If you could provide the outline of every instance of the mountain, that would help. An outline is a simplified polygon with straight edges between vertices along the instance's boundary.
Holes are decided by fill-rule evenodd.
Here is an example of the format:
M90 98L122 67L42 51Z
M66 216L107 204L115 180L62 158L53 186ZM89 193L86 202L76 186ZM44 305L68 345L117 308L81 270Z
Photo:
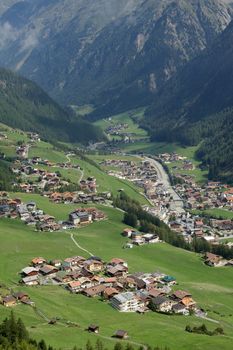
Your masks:
M58 140L72 142L87 142L90 140L98 141L102 138L101 132L92 125L70 114L63 109L55 102L38 86L34 83L11 72L11 71L4 69L0 69L0 122L12 127L28 131L32 131L39 132L41 136L50 140Z
M201 55L187 64L184 68L165 85L155 97L154 104L146 111L146 117L144 124L150 131L153 139L160 140L179 141L184 144L197 144L205 138L197 155L203 159L204 163L210 166L210 176L214 178L224 178L233 180L232 172L233 170L233 97L232 93L233 87L233 22L231 22L224 32L215 40L211 47L203 51Z
M83 104L90 103L102 108L94 114L98 116L148 104L153 98L158 89L180 69L186 62L195 57L221 33L229 23L231 19L231 10L223 0L97 0L26 0L19 1L2 14L0 21L0 47L0 64L16 70L37 83L50 93L52 97L64 104Z

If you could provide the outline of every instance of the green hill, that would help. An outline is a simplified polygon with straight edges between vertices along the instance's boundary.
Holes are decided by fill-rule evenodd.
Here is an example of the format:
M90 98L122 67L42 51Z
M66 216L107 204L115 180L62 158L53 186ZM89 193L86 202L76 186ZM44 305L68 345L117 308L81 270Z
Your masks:
M96 141L102 139L103 135L99 129L80 119L69 113L63 109L55 102L38 86L34 83L8 70L0 69L0 122L12 127L21 129L27 131L34 131L39 133L44 138L51 140L59 140L71 142L87 142L90 140Z

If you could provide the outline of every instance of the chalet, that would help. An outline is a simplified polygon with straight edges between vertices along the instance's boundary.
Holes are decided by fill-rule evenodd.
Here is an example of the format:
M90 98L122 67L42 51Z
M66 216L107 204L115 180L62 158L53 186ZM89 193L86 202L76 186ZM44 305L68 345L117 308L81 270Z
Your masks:
M92 324L88 327L87 331L88 329L88 332L98 334L100 329L99 326Z
M102 294L105 299L110 299L119 293L117 289L112 287L107 287L103 292Z
M10 307L15 306L17 302L15 298L16 297L11 296L13 295L8 295L10 296L7 296L3 298L2 299L2 304L6 307Z
M13 294L13 297L17 300L22 302L22 301L30 299L29 298L29 297L27 293L21 292L17 292Z
M130 275L127 279L129 278L134 281L135 287L138 290L147 288L146 287L146 282L141 278L137 277L137 275Z
M135 312L140 309L144 306L140 300L136 296L133 292L125 292L114 296L110 301L112 307L120 311L121 312Z
M34 276L38 276L39 270L37 268L31 267L28 267L24 268L21 272L22 276L29 277Z
M82 292L85 296L90 297L100 296L103 293L106 288L106 286L102 284L99 284L99 285L91 287L91 288L84 289Z
M67 286L67 287L72 293L76 293L80 291L81 287L81 282L79 281L71 281L73 282L69 282Z
M171 297L172 299L173 300L184 305L184 306L189 308L193 308L196 304L192 298L192 295L188 292L180 290L178 290L174 292Z
M122 265L126 267L128 267L127 261L126 263L123 259L118 258L114 258L110 261L109 265L115 266L118 265Z
M28 286L38 285L39 284L38 275L34 275L36 276L30 276L22 278L22 283Z
M164 296L164 292L162 290L154 288L152 288L148 290L148 293L149 297L154 298L160 296Z
M207 266L216 267L221 267L226 265L226 261L222 256L216 255L212 253L207 252L204 257L205 261L205 264L209 265Z
M60 268L62 265L62 260L56 259L54 261L53 259L50 263L51 265L57 268Z
M52 232L59 231L61 229L61 225L57 224L59 223L54 222L50 223L46 222L43 222L41 223L37 226L39 230L39 231L46 232Z
M134 231L133 229L129 228L125 228L122 233L123 236L126 237L130 238L132 234Z
M129 337L127 332L123 330L117 330L114 335L115 338L122 339L128 339Z
M46 264L46 260L44 258L40 257L37 257L33 259L32 262L31 262L34 267L42 266L45 262Z
M165 313L170 313L172 310L173 305L174 305L177 303L171 300L166 297L162 296L157 296L159 297L152 298L150 304L150 308L154 311Z
M178 303L174 305L173 304L172 309L173 313L177 314L188 315L189 315L189 311L187 307L183 304L182 303Z
M116 277L125 276L128 271L128 268L122 265L118 264L118 265L108 267L106 271L107 275L114 277Z
M102 271L103 267L103 263L101 261L93 260L87 260L84 262L84 266L88 271L93 272L98 272Z
M55 267L51 265L44 265L39 269L40 273L44 276L47 276L54 277L58 271L59 270Z

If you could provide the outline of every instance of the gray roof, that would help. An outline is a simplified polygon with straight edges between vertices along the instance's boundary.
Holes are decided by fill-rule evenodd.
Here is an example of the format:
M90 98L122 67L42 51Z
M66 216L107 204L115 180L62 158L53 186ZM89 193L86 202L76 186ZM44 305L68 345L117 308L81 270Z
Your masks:
M130 292L124 292L126 293L121 293L113 297L113 299L114 299L120 302L120 303L124 303L131 300L135 298L135 297L134 293Z
M27 267L25 268L21 271L21 272L27 275L28 274L30 274L32 272L38 272L38 269L37 269L33 267Z
M169 299L165 297L161 296L159 296L154 298L153 297L152 301L154 305L160 305L164 303L165 302L169 301Z

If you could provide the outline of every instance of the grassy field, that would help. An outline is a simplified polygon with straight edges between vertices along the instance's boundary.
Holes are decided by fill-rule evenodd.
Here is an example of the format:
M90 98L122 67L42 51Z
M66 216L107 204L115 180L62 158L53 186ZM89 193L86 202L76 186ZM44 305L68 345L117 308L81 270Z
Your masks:
M173 350L182 350L186 349L203 350L215 349L230 350L233 339L232 315L233 311L233 285L231 268L209 268L203 264L199 256L170 246L166 244L161 244L135 248L131 250L121 249L126 240L120 234L124 226L121 222L123 214L119 211L108 207L101 207L108 216L108 221L96 223L87 227L73 231L79 244L93 253L107 260L113 257L119 257L128 260L130 271L143 271L147 272L159 270L175 276L180 284L176 287L191 291L198 304L209 310L209 316L219 321L227 336L210 337L185 333L184 329L187 324L194 325L200 325L203 321L193 317L171 316L160 315L151 312L144 315L132 314L121 314L111 308L108 304L97 299L90 299L83 296L71 295L61 287L43 287L21 288L27 291L36 303L37 308L43 312L48 318L59 317L62 321L56 326L50 326L29 307L21 306L14 308L16 315L22 317L33 336L37 339L43 338L54 346L70 349L74 344L83 345L87 339L95 340L97 338L88 334L83 330L91 323L97 323L101 330L101 336L106 337L105 344L109 346L114 343L109 337L118 329L125 329L129 332L131 341L153 345L168 346ZM70 238L70 232L46 233L40 234L18 221L3 219L0 226L0 281L4 282L18 290L17 282L19 278L18 273L34 256L42 256L46 258L62 258L75 255L86 255L83 251L76 247ZM21 195L37 201L39 205L60 219L74 207L69 205L52 205L43 198ZM0 306L0 319L4 318L11 311ZM65 321L71 321L79 324L80 328L65 327ZM217 324L205 321L210 329L216 328Z
M147 132L139 127L137 121L143 114L143 109L141 109L137 111L131 111L117 115L112 116L111 118L98 120L95 124L105 131L108 127L116 125L121 123L126 124L128 124L128 127L119 132L122 133L131 133L132 135L132 139L136 139L135 140L148 137ZM115 136L111 137L110 136L110 140L112 138L118 138Z
M211 217L213 218L217 218L217 219L221 218L226 219L233 219L233 212L231 211L226 210L222 209L214 208L215 209L210 209L201 211L197 210L192 211L193 214L196 215L201 215L206 214Z
M95 166L95 164L90 164L88 161L82 160L77 156L73 156L71 159L72 164L78 164L82 168L83 172L83 178L85 179L90 176L94 176L97 181L98 189L97 187L98 192L107 191L111 191L115 195L117 195L118 191L122 189L130 196L135 199L139 201L141 204L145 204L149 205L149 203L146 199L140 192L139 188L134 185L130 182L125 180L120 180L114 177L110 176L104 171ZM67 158L63 152L54 149L52 145L48 143L44 142L38 142L35 146L31 147L29 153L29 157L37 156L55 163L60 162L67 162ZM81 173L77 170L67 170L52 168L46 168L53 171L59 170L64 178L68 178L72 181L76 182L80 179Z
M15 157L16 155L16 150L17 142L21 141L22 142L27 142L29 139L26 133L23 132L19 130L13 129L10 128L0 123L0 133L2 133L7 136L7 139L4 139L0 140L0 151L4 153L7 157Z

